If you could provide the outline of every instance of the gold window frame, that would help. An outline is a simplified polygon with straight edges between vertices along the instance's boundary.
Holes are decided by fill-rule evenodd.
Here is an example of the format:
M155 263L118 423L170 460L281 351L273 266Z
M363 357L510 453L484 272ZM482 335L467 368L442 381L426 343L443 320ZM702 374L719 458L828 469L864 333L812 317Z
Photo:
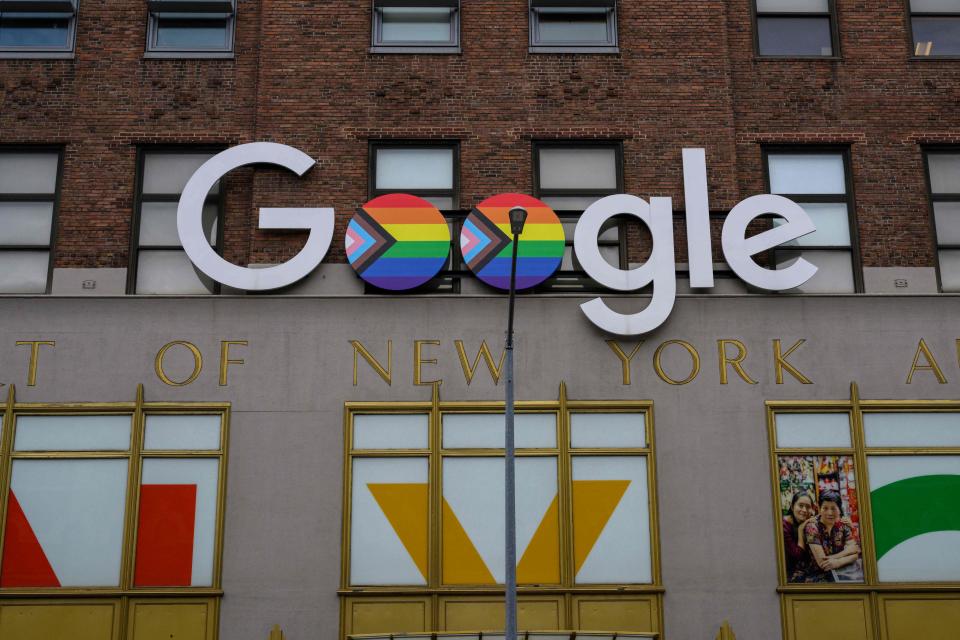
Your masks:
M115 608L115 622L110 632L110 638L134 638L139 632L135 629L137 606L155 605L174 608L184 604L183 609L204 605L207 619L204 634L208 640L218 637L220 599L222 595L222 570L230 412L230 403L196 402L145 402L142 384L137 387L134 402L18 403L14 386L9 387L3 413L2 430L0 434L0 550L4 543L6 516L14 460L23 459L122 459L128 461L119 586L99 587L0 587L0 607L30 605L80 607L86 603L96 603L100 606L111 605ZM138 587L134 585L134 576L140 491L143 461L151 459L193 459L216 459L218 464L212 583L209 587ZM130 442L127 450L61 451L33 451L15 452L13 448L17 417L37 415L67 416L76 415L118 415L131 417ZM144 450L146 419L148 415L215 415L220 417L220 444L218 449L200 450ZM173 619L177 618L180 612L173 611ZM100 600L89 600L92 595Z
M831 612L846 619L851 639L884 640L903 637L890 632L897 624L896 613L891 613L890 604L906 602L919 603L912 616L924 616L923 606L950 603L955 612L960 610L960 582L900 582L879 580L872 518L868 458L883 456L960 456L960 446L930 447L868 447L865 442L864 416L873 413L960 413L960 400L861 400L858 385L853 382L849 400L810 401L765 401L770 468L772 513L774 517L778 584L777 591L780 596L783 637L791 640L806 638L798 622L806 610L821 615L831 607ZM860 513L859 528L864 579L863 583L836 583L804 584L787 582L784 559L785 553L782 532L778 457L790 455L845 455L853 458L858 508ZM851 447L779 448L776 437L776 415L798 413L846 413L849 419ZM936 631L930 637L938 638L941 626L946 634L956 633L945 619L928 621Z
M469 448L444 449L442 442L442 416L449 414L503 414L504 403L499 401L441 401L436 384L429 402L346 402L344 406L344 445L341 576L339 594L341 601L341 638L367 633L354 630L354 603L413 604L423 608L423 632L446 630L447 607L452 604L492 602L504 592L502 585L444 585L442 579L442 559L441 514L443 460L453 458L504 457L503 449ZM521 605L553 599L558 603L557 629L597 630L579 627L583 606L623 602L632 606L638 597L645 598L641 606L649 606L651 629L643 629L657 636L663 628L662 586L656 476L654 410L653 401L589 401L568 399L565 384L561 384L558 399L550 401L516 401L516 413L553 413L557 418L556 448L517 448L517 457L555 457L557 461L557 486L559 498L560 583L553 585L517 585ZM350 585L353 460L364 458L426 458L428 462L428 577L426 586ZM576 584L574 575L573 536L572 472L574 458L602 456L643 456L647 462L648 512L650 531L651 582L631 584ZM353 417L362 414L412 414L428 415L428 449L353 449ZM646 448L571 448L570 415L580 413L644 413ZM637 630L618 628L624 632Z

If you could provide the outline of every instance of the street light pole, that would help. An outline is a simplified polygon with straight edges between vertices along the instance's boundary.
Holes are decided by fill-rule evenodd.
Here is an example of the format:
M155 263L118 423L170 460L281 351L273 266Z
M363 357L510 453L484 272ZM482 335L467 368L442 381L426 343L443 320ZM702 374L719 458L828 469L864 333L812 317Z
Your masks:
M510 280L508 323L506 339L506 390L505 413L505 640L517 640L516 534L516 509L514 403L513 331L518 250L519 236L522 232L528 212L523 207L514 207L509 213L513 238Z

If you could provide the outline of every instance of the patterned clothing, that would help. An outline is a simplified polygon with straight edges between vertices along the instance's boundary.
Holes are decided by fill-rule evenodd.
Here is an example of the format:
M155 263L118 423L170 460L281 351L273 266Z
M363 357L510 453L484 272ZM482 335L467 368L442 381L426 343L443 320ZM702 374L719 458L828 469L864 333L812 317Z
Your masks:
M843 550L848 541L857 539L850 525L838 520L829 531L818 518L807 523L803 531L804 540L807 552L799 559L793 571L788 578L790 583L806 583L835 582L832 572L821 569L815 560L811 551L811 545L820 545L827 556L837 554Z

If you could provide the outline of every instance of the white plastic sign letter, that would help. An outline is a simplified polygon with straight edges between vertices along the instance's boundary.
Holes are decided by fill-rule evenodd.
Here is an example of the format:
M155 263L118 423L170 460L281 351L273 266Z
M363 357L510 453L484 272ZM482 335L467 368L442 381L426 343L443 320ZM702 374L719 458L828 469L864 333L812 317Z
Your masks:
M257 269L234 265L217 254L210 245L202 227L202 210L205 198L215 183L230 171L239 167L252 164L268 164L281 166L301 176L316 162L304 153L290 146L275 143L259 142L235 146L216 155L201 166L188 181L181 196L177 211L177 228L182 245L188 256L198 269L214 280L234 288L246 290L267 290L281 288L301 280L318 266L329 249L334 229L334 210L330 208L262 208L259 214L260 229L309 229L308 241L298 254L283 264Z
M676 296L672 203L671 198L652 198L650 204L635 196L622 194L602 198L589 207L580 218L575 230L574 247L578 261L591 278L609 288L622 291L634 291L654 282L653 296L647 308L635 314L625 315L611 310L600 297L581 305L581 309L594 324L607 332L622 335L635 335L651 331L661 325L671 313ZM614 267L605 261L600 252L598 242L601 227L609 218L621 214L635 216L647 225L653 237L653 248L647 263L630 271Z
M705 150L701 149L686 149L682 150L686 213L687 235L690 286L694 288L710 288L714 286L707 177Z
M817 271L817 267L802 258L784 269L770 270L757 265L752 256L813 232L817 229L809 216L799 205L782 196L766 194L747 198L734 207L727 216L722 231L722 244L725 257L732 270L744 281L763 290L785 290L797 287L808 281ZM747 238L746 233L747 226L756 218L766 214L772 214L786 219L785 223Z

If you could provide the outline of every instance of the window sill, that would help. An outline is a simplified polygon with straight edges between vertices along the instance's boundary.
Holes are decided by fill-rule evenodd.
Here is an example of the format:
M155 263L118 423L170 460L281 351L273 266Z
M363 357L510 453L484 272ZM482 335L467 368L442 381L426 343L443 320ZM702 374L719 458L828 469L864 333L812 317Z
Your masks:
M529 47L528 52L538 54L619 54L620 50L618 46L592 46L588 47L566 46L547 46L538 45Z
M210 51L206 52L202 51L148 51L144 53L144 59L234 59L235 55L233 51Z
M955 55L945 55L915 56L911 56L908 58L912 61L956 61L960 60L960 53Z
M368 50L372 54L432 54L453 55L462 53L461 47L457 46L436 46L432 47L418 46L373 46Z
M0 51L0 59L74 59L75 55L74 51L40 51L22 50L18 51L10 50Z
M843 57L834 55L830 56L793 56L785 55L781 56L777 55L764 55L756 54L753 60L760 61L799 61L803 62L812 61L842 61Z

